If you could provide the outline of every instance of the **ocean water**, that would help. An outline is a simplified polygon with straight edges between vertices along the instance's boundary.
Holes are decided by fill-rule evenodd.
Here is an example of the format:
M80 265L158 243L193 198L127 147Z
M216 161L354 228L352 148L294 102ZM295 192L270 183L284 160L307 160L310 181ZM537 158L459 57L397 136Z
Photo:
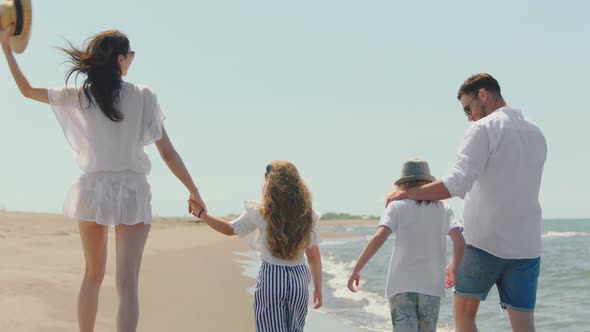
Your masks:
M537 331L590 331L590 219L574 220L554 220L543 220L543 247L535 316ZM395 239L392 235L361 273L361 289L355 293L351 293L345 286L356 259L375 231L376 221L365 226L350 227L332 226L321 226L322 231L349 232L355 236L340 238L325 238L321 245L324 275L324 305L322 312L362 331L391 331L391 327L388 303L384 295L385 284L389 260ZM510 331L507 313L499 308L499 298L497 290L494 286L487 298L480 306L477 321L480 331ZM454 331L454 324L452 306L452 291L448 289L446 297L442 299L439 320L439 331ZM451 258L452 242L448 239L447 255Z

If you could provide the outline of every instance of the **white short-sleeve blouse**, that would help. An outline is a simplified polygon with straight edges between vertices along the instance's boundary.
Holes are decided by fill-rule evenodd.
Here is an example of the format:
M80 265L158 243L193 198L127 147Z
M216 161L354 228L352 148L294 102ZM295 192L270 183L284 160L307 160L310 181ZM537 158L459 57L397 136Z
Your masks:
M139 173L148 174L151 168L150 160L145 152L144 147L160 139L162 135L162 124L165 117L158 102L156 94L148 87L122 82L119 101L115 107L124 114L124 120L115 122L106 117L95 102L90 108L86 97L79 87L74 86L54 89L49 89L48 95L50 103L72 149L79 167L86 173L105 171L133 171Z
M245 207L246 211L236 219L231 222L231 226L236 234L241 238L257 230L256 236L251 245L259 254L262 259L268 263L277 265L292 266L307 264L303 253L295 259L291 260L286 260L273 256L270 252L266 234L267 226L267 222L263 217L260 211L260 204L252 201L245 201ZM311 239L309 247L316 246L321 242L317 228L317 223L321 216L315 209L313 212L313 225L311 233Z

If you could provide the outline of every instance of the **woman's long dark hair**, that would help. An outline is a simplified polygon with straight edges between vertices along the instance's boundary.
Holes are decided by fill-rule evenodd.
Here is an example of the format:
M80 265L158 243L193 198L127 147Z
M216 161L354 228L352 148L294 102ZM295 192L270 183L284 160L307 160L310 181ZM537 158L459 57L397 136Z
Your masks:
M116 106L119 100L122 81L121 74L121 69L117 59L119 55L127 56L130 50L130 44L126 35L116 30L111 30L102 32L91 38L84 49L80 49L75 47L69 42L69 48L59 48L69 56L65 63L69 63L73 66L67 71L65 79L67 83L72 75L76 73L76 79L79 74L85 75L86 77L82 85L82 89L88 101L88 107L94 106L94 101L104 114L111 120L115 122L123 120L124 116Z

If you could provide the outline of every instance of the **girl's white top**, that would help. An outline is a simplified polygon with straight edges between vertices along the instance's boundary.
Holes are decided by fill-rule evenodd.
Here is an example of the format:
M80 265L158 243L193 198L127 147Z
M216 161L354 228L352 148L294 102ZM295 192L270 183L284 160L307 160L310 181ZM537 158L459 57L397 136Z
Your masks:
M147 87L123 82L120 93L120 100L116 107L122 112L125 118L119 122L115 122L106 117L95 102L92 107L88 108L88 100L78 87L67 87L48 90L49 101L72 149L79 167L86 173L105 171L133 171L138 173L149 174L151 167L150 160L145 152L144 147L162 138L162 123L165 117L158 102L156 94Z
M462 227L459 221L455 219L452 209L442 202L436 203L417 205L415 200L402 200L389 203L378 225L387 227L396 234L394 249L391 256L386 287L386 297L390 298L399 293L414 292L434 296L443 296L445 292L444 285L447 249L446 244L446 237L453 228Z
M151 223L151 190L146 178L151 168L150 160L145 152L144 147L162 138L164 117L155 93L146 87L123 82L120 93L120 98L115 107L124 115L123 121L115 122L106 117L95 102L91 108L87 99L79 87L67 87L48 90L49 101L72 149L78 165L85 172L70 187L64 203L64 214L70 218L83 221L92 221L104 225Z
M231 222L231 226L236 234L241 238L256 230L256 236L251 245L259 254L262 259L268 263L277 265L288 266L293 266L307 264L303 252L296 259L290 260L283 259L273 256L270 252L266 234L267 234L267 222L262 215L260 211L260 204L256 202L246 201L245 206L246 211L236 219ZM311 240L309 246L310 247L319 245L320 239L317 229L317 223L321 216L315 209L313 212L313 225L311 233Z

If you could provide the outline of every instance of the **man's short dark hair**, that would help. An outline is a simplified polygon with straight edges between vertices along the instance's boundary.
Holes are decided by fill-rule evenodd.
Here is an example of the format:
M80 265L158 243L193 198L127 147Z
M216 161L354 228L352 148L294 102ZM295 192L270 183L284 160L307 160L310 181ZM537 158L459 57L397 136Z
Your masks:
M457 99L461 99L462 95L466 95L473 94L477 93L482 88L488 91L497 95L502 98L501 94L501 90L499 85L496 79L489 74L485 73L480 73L471 76L462 84L458 92Z

